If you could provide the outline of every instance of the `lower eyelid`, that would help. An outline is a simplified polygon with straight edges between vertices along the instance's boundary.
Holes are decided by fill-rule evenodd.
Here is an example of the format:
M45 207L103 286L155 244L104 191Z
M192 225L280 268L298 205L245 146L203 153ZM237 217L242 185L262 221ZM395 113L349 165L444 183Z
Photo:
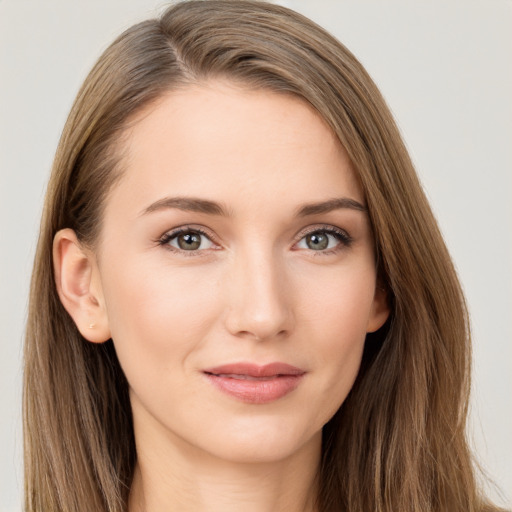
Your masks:
M158 240L158 245L166 246L176 250L176 251L189 252L198 252L206 250L204 249L200 249L188 251L170 245L170 242L174 240L178 237L183 234L190 233L196 233L202 237L208 240L213 246L217 246L216 242L212 238L209 234L202 230L197 228L189 227L184 227L176 230L168 232L161 236Z
M158 244L173 251L182 253L188 256L204 252L208 250L214 250L220 248L211 235L200 228L185 226L174 231L167 232L157 240ZM348 247L353 241L349 234L341 230L333 229L332 227L326 228L318 227L302 234L299 240L293 245L296 245L303 241L307 236L317 233L322 233L335 238L338 242L337 246L316 251L313 249L305 248L312 252L323 254L332 253L344 247ZM208 240L211 246L203 249L188 250L173 246L169 243L184 233L196 233Z
M179 247L172 245L171 246L178 250L182 250L186 252L197 252L213 248L211 247L207 247L201 248L205 241L201 240L199 248L192 250L192 249L187 251L186 249L182 249ZM212 246L214 245L212 241L206 236L202 234L199 234L201 238L203 238L207 240L206 244L211 244ZM177 241L178 237L182 234L178 234L171 237L168 243L169 243L169 246L173 241Z
M341 239L333 234L329 233L325 233L330 237L334 238L335 242L337 242L335 246L333 247L328 247L324 249L320 249L316 250L306 246L307 247L300 247L300 249L310 250L311 251L315 252L324 253L335 250L341 247L346 246L348 242L346 240L342 239ZM306 244L305 238L309 235L305 235L304 237L300 239L298 243L295 245L302 244Z

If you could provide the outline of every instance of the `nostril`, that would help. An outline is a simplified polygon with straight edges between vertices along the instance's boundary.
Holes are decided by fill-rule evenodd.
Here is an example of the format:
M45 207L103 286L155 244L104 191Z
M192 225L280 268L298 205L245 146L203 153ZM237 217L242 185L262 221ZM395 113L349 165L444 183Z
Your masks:
M245 251L233 266L224 287L225 297L228 304L225 315L225 327L233 336L255 340L280 339L287 337L292 330L294 325L291 299L293 295L286 290L285 281L282 270L279 265L271 255L256 255L253 251L248 259ZM264 256L265 264L261 263Z

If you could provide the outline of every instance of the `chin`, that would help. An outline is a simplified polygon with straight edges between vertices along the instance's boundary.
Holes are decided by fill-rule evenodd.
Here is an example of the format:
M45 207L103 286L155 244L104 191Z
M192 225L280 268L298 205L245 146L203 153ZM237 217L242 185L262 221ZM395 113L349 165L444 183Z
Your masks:
M292 456L312 450L319 453L321 446L321 429L316 432L305 431L299 428L293 428L293 426L281 424L274 425L270 424L262 425L260 421L251 428L242 428L232 429L213 438L209 436L208 445L203 448L216 458L235 463L273 463L285 460Z

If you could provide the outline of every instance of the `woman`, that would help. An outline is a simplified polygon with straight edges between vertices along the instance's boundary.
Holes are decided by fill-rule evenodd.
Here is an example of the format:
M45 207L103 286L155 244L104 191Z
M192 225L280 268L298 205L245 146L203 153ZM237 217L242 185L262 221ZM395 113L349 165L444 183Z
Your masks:
M401 510L492 510L479 496L464 432L469 380L469 332L464 300L449 256L388 109L365 70L343 46L306 19L284 8L253 2L210 1L176 4L160 18L131 27L105 52L83 85L66 125L54 163L34 270L25 357L26 510L235 510L382 511Z

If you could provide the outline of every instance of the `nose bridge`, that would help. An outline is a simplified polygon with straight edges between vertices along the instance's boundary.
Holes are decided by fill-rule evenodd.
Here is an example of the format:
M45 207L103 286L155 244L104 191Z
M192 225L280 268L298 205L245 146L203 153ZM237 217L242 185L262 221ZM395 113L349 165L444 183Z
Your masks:
M260 244L252 244L235 254L229 271L227 292L228 296L226 326L231 333L238 336L245 336L261 340L288 333L292 327L291 294L285 272L284 263L275 253L273 247Z

